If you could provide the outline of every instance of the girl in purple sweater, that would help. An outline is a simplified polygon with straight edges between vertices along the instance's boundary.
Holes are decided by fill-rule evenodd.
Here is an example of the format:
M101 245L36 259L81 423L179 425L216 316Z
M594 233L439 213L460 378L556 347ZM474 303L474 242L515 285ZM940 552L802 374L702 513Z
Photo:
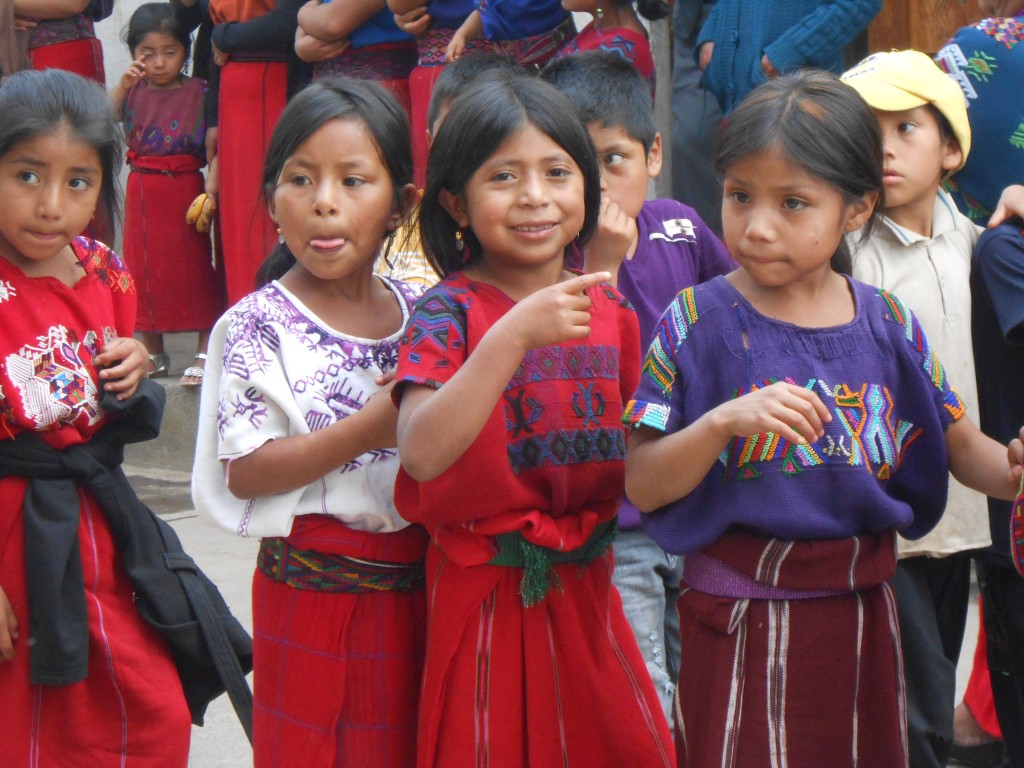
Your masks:
M935 525L945 506L948 471L966 485L997 498L1014 498L1024 452L1020 439L1003 448L972 425L912 313L895 296L849 279L843 234L870 226L882 193L881 147L876 122L852 89L825 72L807 71L765 83L732 113L722 137L716 166L724 182L723 237L739 269L679 294L664 314L645 361L641 383L623 418L635 427L627 458L627 495L644 512L647 529L667 551L687 555L679 604L682 654L676 706L679 766L900 766L907 765L900 646L890 579L895 567L894 534L918 538Z

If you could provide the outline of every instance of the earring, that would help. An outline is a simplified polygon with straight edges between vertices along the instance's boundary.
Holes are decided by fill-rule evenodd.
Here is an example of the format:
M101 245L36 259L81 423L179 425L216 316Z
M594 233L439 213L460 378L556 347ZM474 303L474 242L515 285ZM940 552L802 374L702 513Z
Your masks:
M394 270L394 266L389 257L391 249L393 245L396 233L395 229L391 229L386 232L387 239L382 256L383 260L391 272Z
M463 240L463 234L460 230L456 230L455 235L455 247L457 251L461 252L465 249L465 244Z
M284 238L282 234L281 229L279 226L276 230L278 237L279 244L284 244Z
M603 31L603 19L604 13L602 8L598 7L595 14L596 18L595 25L596 29L599 34Z

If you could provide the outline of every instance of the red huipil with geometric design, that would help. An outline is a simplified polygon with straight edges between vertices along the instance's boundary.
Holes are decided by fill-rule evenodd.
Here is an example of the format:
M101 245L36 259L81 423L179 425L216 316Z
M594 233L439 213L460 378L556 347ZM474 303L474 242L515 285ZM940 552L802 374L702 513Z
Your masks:
M30 627L27 602L22 504L27 482L23 477L0 478L0 584L20 625L13 662L0 663L0 721L3 725L3 765L12 768L79 765L92 767L183 768L187 761L190 733L190 719L176 671L163 640L142 620L134 606L132 586L124 572L101 509L89 493L79 489L79 541L89 622L89 650L87 679L71 685L33 685L30 681ZM24 430L33 430L57 450L87 442L104 423L97 372L91 361L104 345L118 336L130 337L134 329L136 297L132 280L120 259L102 245L80 237L71 244L86 272L72 288L52 277L29 278L7 260L0 257L0 439L11 439Z

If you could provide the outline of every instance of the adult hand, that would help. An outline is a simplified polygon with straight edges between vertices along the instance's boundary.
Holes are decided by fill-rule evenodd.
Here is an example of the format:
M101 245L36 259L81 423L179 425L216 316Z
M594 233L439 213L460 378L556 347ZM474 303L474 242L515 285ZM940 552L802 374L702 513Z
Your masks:
M714 47L714 43L712 40L701 45L699 52L699 59L698 63L699 67L702 71L705 70L710 63L713 53Z
M432 20L425 7L421 6L402 14L394 14L395 22L399 29L408 34L415 36L420 36L429 28Z
M767 55L763 55L761 59L761 69L765 76L770 79L780 75L779 71L774 66L769 59Z

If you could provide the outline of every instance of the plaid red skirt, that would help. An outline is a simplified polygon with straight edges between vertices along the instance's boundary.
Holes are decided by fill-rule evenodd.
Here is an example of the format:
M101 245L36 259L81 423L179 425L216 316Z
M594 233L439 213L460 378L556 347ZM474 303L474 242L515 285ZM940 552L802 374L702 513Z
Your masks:
M426 632L424 590L347 593L298 589L273 579L257 569L253 584L254 659L254 767L283 766L309 768L410 768L415 765L417 708ZM331 517L300 516L286 542L297 549L403 564L422 559L427 537L422 529L415 525L396 533L376 534L352 530Z
M555 566L557 583L538 604L525 608L519 593L522 568L488 565L462 568L434 545L427 553L427 581L430 604L428 646L420 708L419 768L506 768L574 766L593 768L645 768L674 766L670 735L663 711L611 581L612 556L609 550L583 567L569 562Z
M742 533L729 533L701 552L768 590L829 592L834 594L803 599L732 599L689 588L685 571L679 604L682 651L676 705L676 738L679 767L760 768L782 766L793 768L848 767L897 768L907 765L904 691L896 606L888 581L896 566L892 533L839 540L786 542Z
M262 169L268 143L274 127L286 103L287 83L287 66L285 62L229 60L221 70L219 90L218 163L219 180L218 215L219 236L223 252L228 305L232 305L255 289L255 276L260 265L277 245L276 227L270 217L261 193Z
M95 768L186 768L191 732L190 715L170 653L160 635L141 618L135 606L132 584L122 566L102 511L87 492L79 491L81 509L78 540L85 586L89 636L88 674L84 681L68 685L33 685L30 681L30 639L32 635L27 604L22 503L26 481L20 478L0 479L0 583L20 624L14 661L0 663L0 761L4 768L49 768L71 766Z
M205 189L199 160L193 156L131 157L133 171L128 176L122 254L133 277L138 297L137 331L180 332L209 330L225 309L223 275L214 267L209 234L199 232L185 221L185 214L193 200Z

